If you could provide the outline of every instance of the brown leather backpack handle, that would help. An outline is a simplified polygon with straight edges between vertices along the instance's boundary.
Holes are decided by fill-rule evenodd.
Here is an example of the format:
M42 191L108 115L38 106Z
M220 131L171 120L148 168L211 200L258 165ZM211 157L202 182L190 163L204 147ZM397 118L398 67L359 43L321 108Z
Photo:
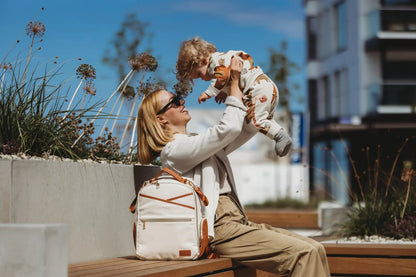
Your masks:
M182 177L178 174L172 170L168 168L164 167L157 175L157 176L151 179L150 178L150 182L153 182L159 178L163 172L165 172L172 176L177 180L180 182L185 184L186 183L186 179Z
M195 186L193 183L186 179L181 176L174 171L166 167L162 169L155 178L151 179L150 182L152 182L156 180L160 177L163 172L165 172L172 176L181 183L190 185L195 191L205 206L207 206L209 203L208 199L202 192L199 187Z
M164 171L173 177L178 181L184 184L186 184L192 187L197 194L200 199L206 207L209 203L208 198L204 195L200 188L196 186L190 181L182 177L171 169L165 167L153 178L149 180L149 183L155 182L162 174ZM131 213L135 213L136 209L137 200L137 196L132 202L129 207L129 209Z

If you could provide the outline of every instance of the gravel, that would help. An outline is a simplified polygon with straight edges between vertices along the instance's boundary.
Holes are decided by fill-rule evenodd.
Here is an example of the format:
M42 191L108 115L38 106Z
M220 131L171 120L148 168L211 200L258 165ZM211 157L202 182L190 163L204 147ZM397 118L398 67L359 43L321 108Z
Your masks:
M355 236L347 238L338 239L334 240L326 241L324 242L333 243L367 243L372 244L370 243L389 244L412 244L416 245L416 240L402 239L398 240L396 239L388 238L374 235L372 236L366 236L363 238L357 237Z
M45 155L41 157L35 156L31 156L24 154L26 153L21 153L9 155L1 154L0 152L0 159L11 160L37 160L58 161L70 162L89 163L110 164L123 164L123 162L119 161L109 160L104 158L96 159L98 160L86 159L81 159L77 160L66 158L64 158L52 155Z

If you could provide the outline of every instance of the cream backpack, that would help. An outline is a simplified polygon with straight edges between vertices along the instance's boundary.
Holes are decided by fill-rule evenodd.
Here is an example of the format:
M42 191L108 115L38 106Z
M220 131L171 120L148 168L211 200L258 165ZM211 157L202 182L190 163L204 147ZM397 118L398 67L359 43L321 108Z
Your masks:
M138 193L136 198L130 206L130 211L135 214L134 231L134 239L137 258L145 260L193 260L197 259L205 254L209 254L208 239L208 228L206 219L202 218L201 209L201 203L208 206L208 200L204 194L189 180L182 177L168 168L163 168L156 177L144 182Z

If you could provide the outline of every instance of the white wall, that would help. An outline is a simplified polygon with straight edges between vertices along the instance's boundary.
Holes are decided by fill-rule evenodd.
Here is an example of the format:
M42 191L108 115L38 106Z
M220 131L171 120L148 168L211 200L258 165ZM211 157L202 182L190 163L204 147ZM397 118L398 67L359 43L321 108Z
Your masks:
M267 200L272 200L288 198L300 200L305 202L309 200L308 168L301 165L277 165L273 163L265 163L261 164L246 164L232 165L238 193L240 200L243 205L254 203L261 203Z

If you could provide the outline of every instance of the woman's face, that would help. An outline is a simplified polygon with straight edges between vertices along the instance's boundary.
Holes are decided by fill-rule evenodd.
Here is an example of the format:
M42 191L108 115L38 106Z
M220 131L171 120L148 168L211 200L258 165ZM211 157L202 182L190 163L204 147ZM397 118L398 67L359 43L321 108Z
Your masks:
M166 108L164 112L158 115L159 120L162 124L166 124L180 133L184 133L186 129L186 124L190 121L191 117L186 109L184 105L185 100L181 100L179 106L172 103ZM161 91L159 100L161 104L161 107L164 107L173 99L174 95L166 90Z

